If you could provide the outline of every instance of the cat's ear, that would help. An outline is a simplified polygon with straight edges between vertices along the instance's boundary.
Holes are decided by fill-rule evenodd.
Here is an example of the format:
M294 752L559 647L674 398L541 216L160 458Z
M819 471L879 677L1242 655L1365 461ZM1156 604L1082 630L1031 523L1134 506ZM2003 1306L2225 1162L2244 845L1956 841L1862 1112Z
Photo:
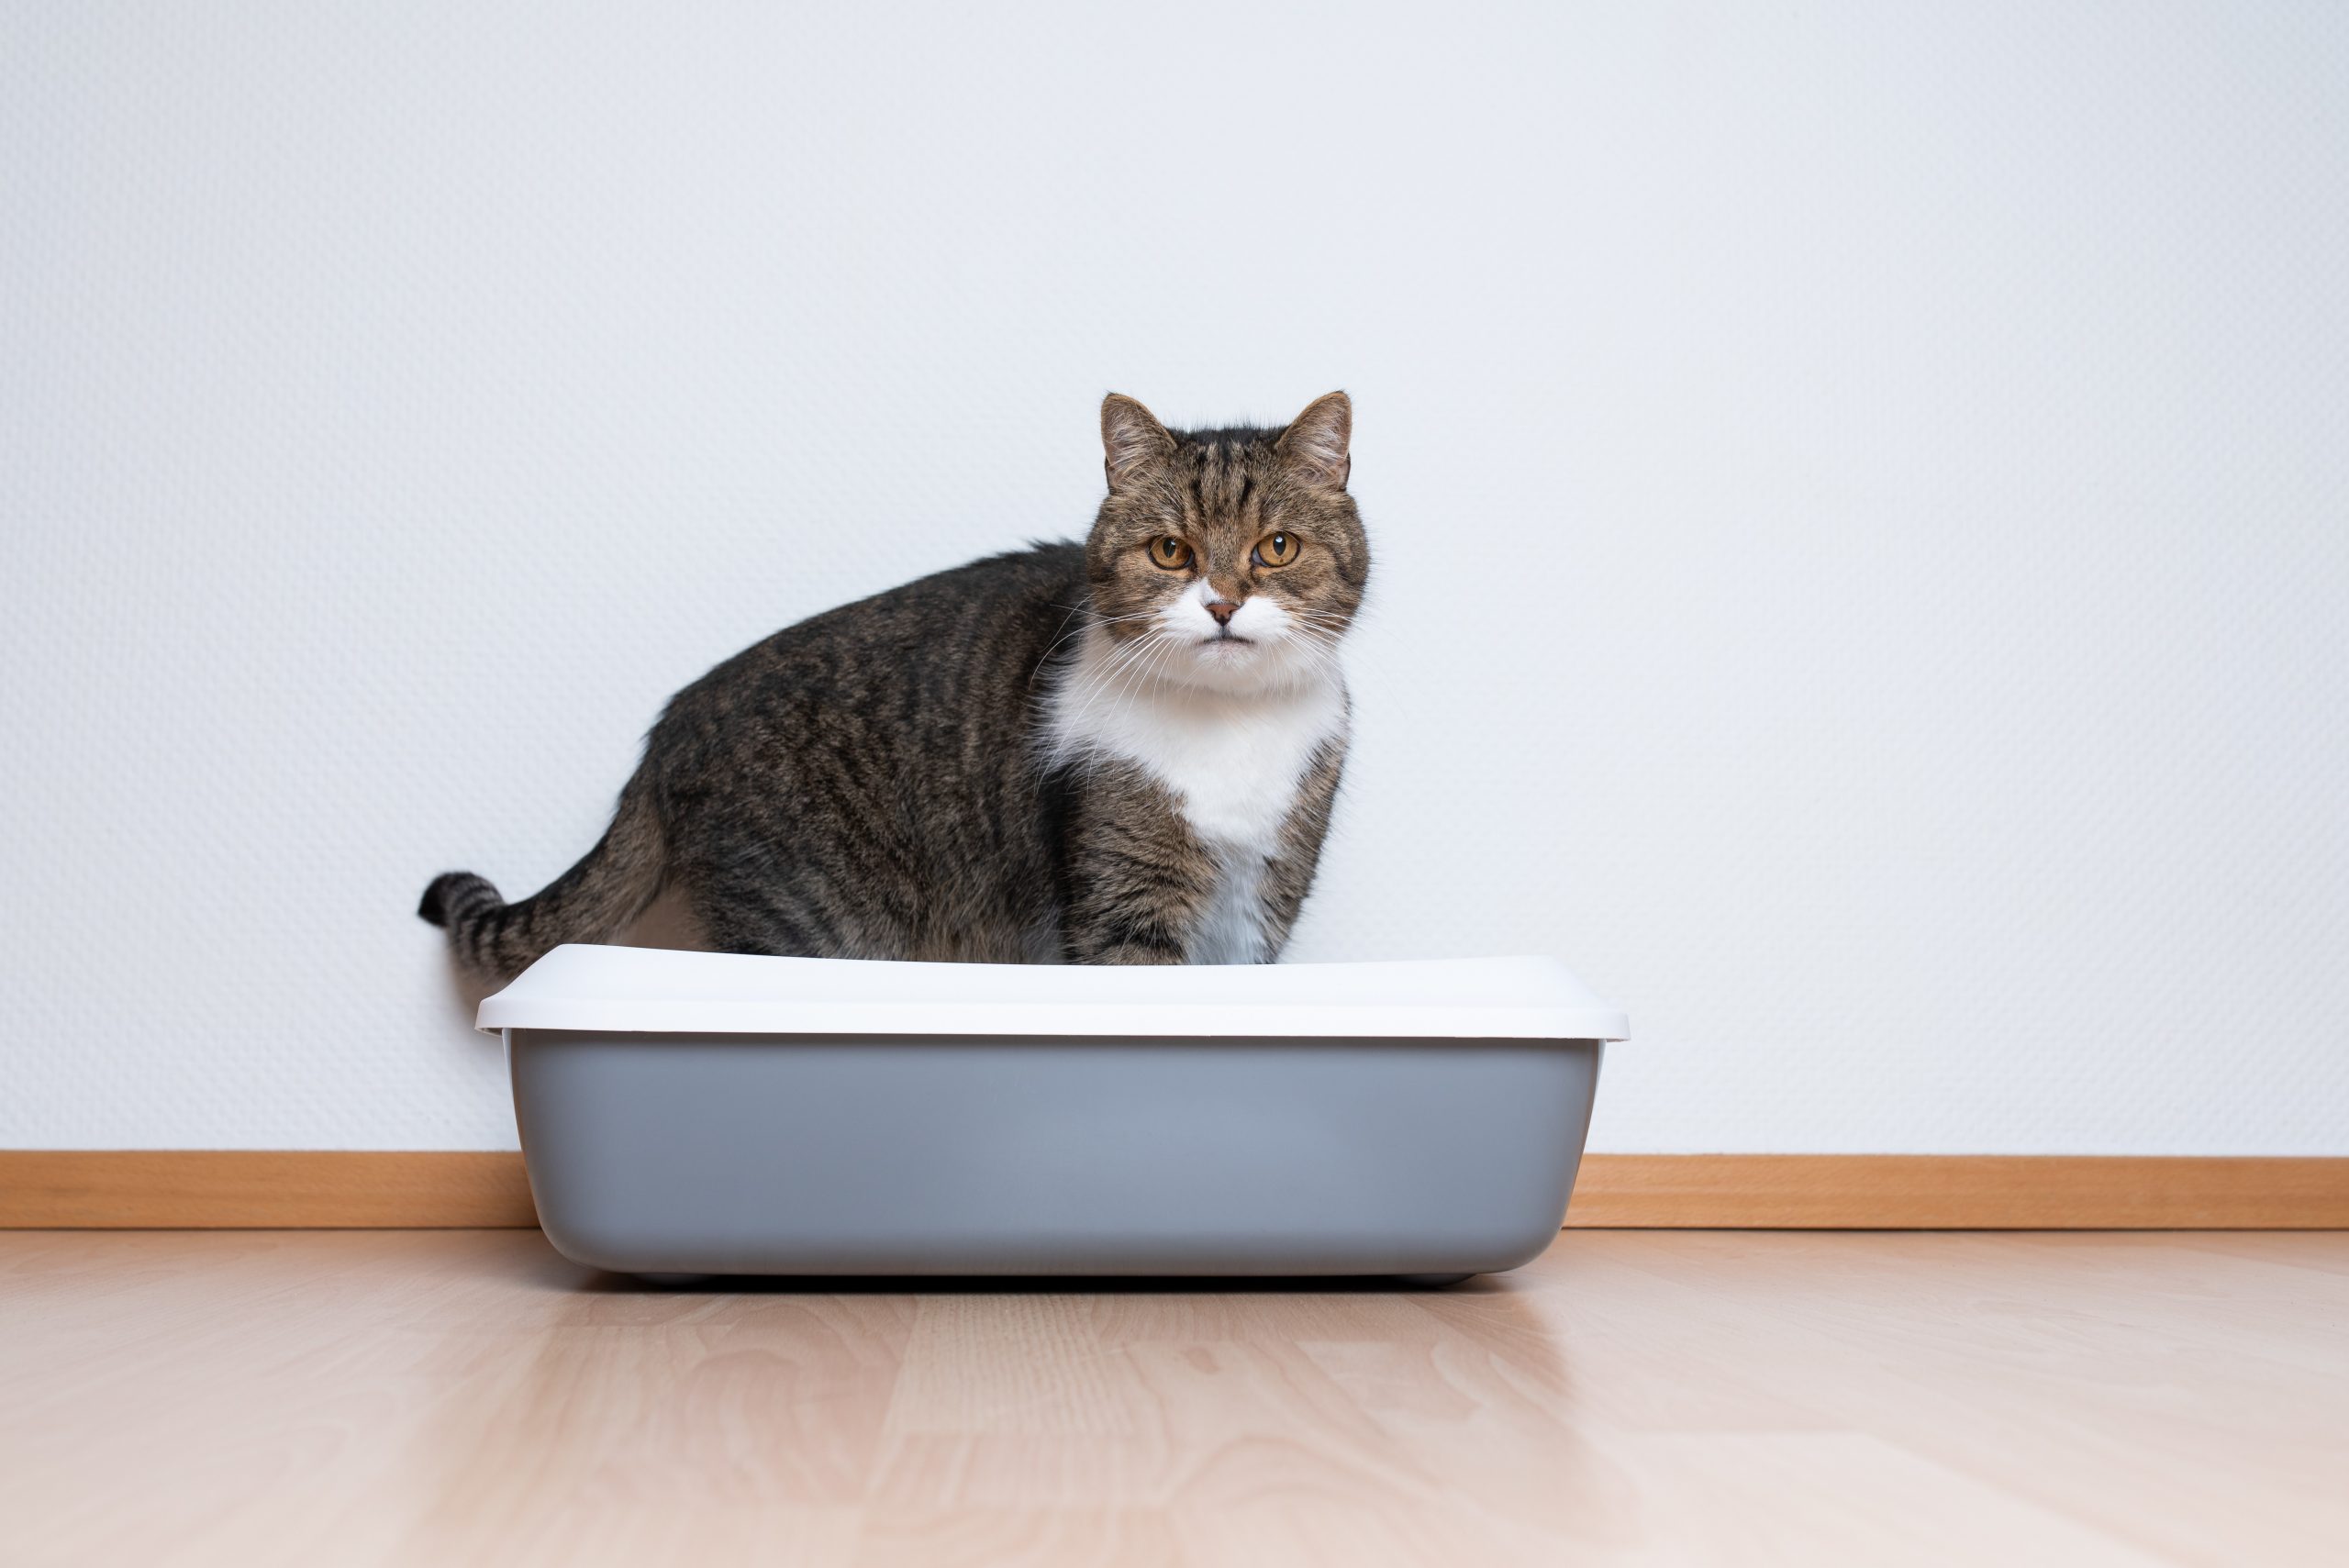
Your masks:
M1342 491L1350 475L1351 402L1344 392L1332 392L1315 400L1287 427L1277 441L1277 450L1291 470L1312 484Z
M1174 439L1145 406L1131 397L1113 393L1105 396L1100 415L1107 478L1112 492L1126 488L1175 450Z

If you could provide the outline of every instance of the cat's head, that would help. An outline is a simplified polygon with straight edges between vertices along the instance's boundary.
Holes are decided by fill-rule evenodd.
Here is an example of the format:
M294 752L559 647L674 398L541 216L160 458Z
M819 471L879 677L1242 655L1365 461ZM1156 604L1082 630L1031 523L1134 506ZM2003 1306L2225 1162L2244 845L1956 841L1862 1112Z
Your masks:
M1231 693L1269 690L1329 669L1362 600L1370 563L1367 538L1346 484L1350 474L1351 403L1341 392L1315 400L1286 428L1169 430L1140 402L1114 393L1103 401L1101 420L1108 488L1087 542L1088 577L1097 621L1139 674Z

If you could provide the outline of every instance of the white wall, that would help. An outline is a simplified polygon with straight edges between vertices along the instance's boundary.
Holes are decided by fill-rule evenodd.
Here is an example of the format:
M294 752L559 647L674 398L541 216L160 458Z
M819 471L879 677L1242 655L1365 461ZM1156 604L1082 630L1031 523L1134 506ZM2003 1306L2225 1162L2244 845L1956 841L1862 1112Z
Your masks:
M463 864L525 893L587 846L665 694L776 625L982 551L1084 528L1098 490L1095 403L1115 386L1178 421L1282 417L1335 384L1358 399L1356 484L1378 551L1375 610L1353 649L1361 730L1342 817L1296 958L1555 951L1631 1013L1638 1039L1611 1058L1595 1146L1613 1150L2349 1151L2349 26L2327 5L1694 6L1020 8L740 6L715 19L671 7L17 4L0 11L0 650L4 666L0 1144L510 1147L496 1048L469 1031L415 897L431 873Z

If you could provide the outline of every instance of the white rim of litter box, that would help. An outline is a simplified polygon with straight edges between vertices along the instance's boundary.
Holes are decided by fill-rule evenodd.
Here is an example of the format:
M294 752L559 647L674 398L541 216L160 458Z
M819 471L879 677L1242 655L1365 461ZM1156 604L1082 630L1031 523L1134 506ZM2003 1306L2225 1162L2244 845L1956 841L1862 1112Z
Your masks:
M1589 992L1558 960L1539 956L1242 966L1080 966L976 964L767 957L568 943L553 950L479 1006L477 1028L489 1033L526 1029L635 1033L1144 1038L1473 1039L1617 1041L1628 1038L1627 1018Z

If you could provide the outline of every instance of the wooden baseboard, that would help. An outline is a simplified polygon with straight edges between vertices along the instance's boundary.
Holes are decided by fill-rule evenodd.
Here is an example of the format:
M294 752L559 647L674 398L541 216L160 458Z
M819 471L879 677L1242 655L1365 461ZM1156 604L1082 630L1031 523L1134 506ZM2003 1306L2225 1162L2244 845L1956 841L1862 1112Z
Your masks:
M1814 1155L1591 1155L1585 1159L1566 1225L1571 1229L2349 1229L2349 1158ZM217 1151L0 1151L0 1229L527 1228L537 1221L519 1155L508 1152Z
M510 1152L258 1151L0 1151L0 1229L395 1229L531 1227L538 1221L519 1154Z
M1592 1155L1586 1157L1566 1222L1569 1228L1631 1229L2349 1229L2349 1158L1898 1155Z

